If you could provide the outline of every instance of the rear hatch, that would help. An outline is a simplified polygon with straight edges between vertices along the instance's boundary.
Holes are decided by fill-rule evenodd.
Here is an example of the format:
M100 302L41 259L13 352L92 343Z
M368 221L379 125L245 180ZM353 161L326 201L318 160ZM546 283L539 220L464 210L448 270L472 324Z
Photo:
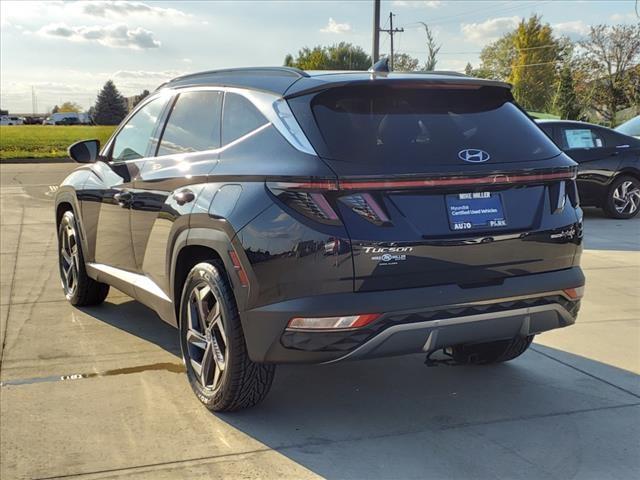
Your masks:
M514 103L509 89L497 86L447 83L375 81L368 84L340 86L289 99L291 107L317 152L337 175L337 185L326 189L324 196L343 222L351 239L356 290L379 290L455 283L465 288L501 283L506 277L568 268L573 265L578 242L575 181L575 166Z

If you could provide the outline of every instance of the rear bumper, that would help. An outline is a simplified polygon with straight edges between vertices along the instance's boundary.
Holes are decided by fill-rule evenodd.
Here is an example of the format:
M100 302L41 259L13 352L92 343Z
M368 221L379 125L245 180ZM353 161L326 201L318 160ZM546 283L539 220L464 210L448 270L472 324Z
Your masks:
M256 362L289 363L325 363L348 359L367 358L433 351L443 347L457 344L489 341L539 333L574 324L579 308L579 301L573 301L562 293L563 289L584 285L584 277L579 266L555 272L508 278L501 285L464 289L454 285L373 292L345 293L300 298L256 308L242 313L242 321L250 357ZM294 317L319 317L337 315L354 315L363 313L384 313L379 319L364 328L344 331L295 331L287 329L288 321Z

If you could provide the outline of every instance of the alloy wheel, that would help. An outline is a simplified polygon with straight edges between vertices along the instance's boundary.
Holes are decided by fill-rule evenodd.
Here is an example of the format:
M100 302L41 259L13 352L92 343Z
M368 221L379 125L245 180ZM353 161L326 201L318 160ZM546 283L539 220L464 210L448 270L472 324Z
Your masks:
M76 231L72 224L66 223L61 230L60 235L60 271L64 290L67 295L72 296L77 289L79 274L78 266L80 265Z
M186 341L188 352L187 360L203 388L215 390L220 386L223 374L227 366L228 352L228 344L220 302L207 282L200 282L190 292L187 311L187 317L188 327L186 331Z
M624 181L613 191L613 200L616 211L620 214L632 214L636 212L640 205L640 187L636 185L631 181Z

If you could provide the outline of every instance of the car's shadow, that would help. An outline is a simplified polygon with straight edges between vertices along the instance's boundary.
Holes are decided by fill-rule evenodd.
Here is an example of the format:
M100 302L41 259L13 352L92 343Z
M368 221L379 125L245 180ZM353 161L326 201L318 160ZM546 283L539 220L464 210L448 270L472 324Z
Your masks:
M598 479L598 473L614 477L622 475L629 466L640 468L640 457L617 452L618 466L605 467L607 455L613 455L617 444L630 445L638 439L637 409L640 404L640 377L633 373L558 350L534 344L531 350L513 362L485 367L445 366L430 368L423 364L424 356L418 355L325 365L279 365L270 394L263 403L251 409L231 413L211 414L319 476L334 478L566 478L583 473ZM118 304L106 303L100 308L86 309L95 318L159 346L176 356L177 363L180 356L175 329L161 321L155 314L134 300ZM201 427L217 432L216 422ZM553 465L553 474L546 467L548 462Z
M156 345L179 358L181 357L179 341L176 328L162 321L156 313L142 304L126 296L125 302L113 302L109 297L104 303L97 307L84 307L79 309L98 320Z

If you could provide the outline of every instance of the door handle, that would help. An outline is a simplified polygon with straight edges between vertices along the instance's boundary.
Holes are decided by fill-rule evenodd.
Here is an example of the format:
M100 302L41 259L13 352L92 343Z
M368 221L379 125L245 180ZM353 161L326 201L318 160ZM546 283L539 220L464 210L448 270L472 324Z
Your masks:
M120 206L125 207L129 206L132 203L133 197L132 193L128 191L124 190L115 194L114 195L113 197Z
M195 195L192 191L188 189L185 189L178 192L173 195L173 199L181 206L194 200L195 199Z

